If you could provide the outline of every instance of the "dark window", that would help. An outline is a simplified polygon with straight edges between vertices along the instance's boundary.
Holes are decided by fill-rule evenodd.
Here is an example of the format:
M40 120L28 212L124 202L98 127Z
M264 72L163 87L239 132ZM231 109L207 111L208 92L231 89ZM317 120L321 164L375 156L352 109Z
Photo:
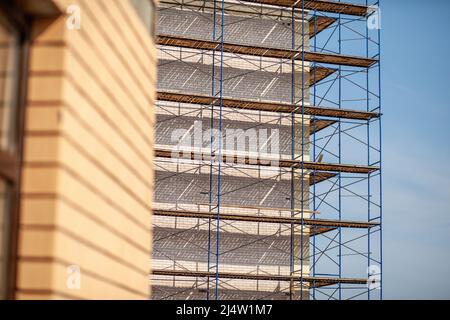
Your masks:
M4 14L0 14L0 150L13 153L16 148L15 136L18 99L18 87L20 52L20 32L9 24Z
M6 236L9 234L8 229L10 224L8 212L9 212L9 203L10 195L8 183L2 179L0 182L0 298L5 298L7 295L7 287L8 279L7 275L8 271L8 257L9 247L8 240Z
M19 189L22 135L22 119L24 99L24 79L25 61L26 42L25 19L19 10L0 2L0 299L11 297L15 271L15 250L19 196Z
M130 0L131 3L133 7L134 7L138 14L144 24L152 37L156 36L155 35L155 23L156 25L155 16L156 11L155 9L155 5L153 1L154 0Z

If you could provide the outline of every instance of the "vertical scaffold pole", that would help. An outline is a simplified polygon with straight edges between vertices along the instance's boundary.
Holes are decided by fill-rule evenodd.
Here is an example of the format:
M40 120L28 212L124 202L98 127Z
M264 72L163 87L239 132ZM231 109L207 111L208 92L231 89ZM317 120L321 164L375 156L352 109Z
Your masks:
M370 222L371 220L371 174L369 173L367 181L367 221ZM370 276L371 254L371 231L372 230L368 229L367 234L367 267L368 279ZM369 67L366 71L366 110L370 112L370 70ZM367 120L367 165L370 166L371 164L371 158L370 154L371 150L371 138L370 134L371 120ZM369 42L369 33L368 22L369 16L367 16L365 20L366 26L365 25L366 33L366 56L368 59L370 55ZM369 286L367 286L367 299L371 300L371 291ZM370 1L366 0L366 5L367 7Z
M224 49L225 8L225 0L221 0L221 25L220 48L220 64L219 87L219 97L220 101L219 116L219 123L218 146L218 175L217 198L217 214L216 243L216 266L215 297L215 301L219 300L219 267L220 245L220 226L221 184L222 154L223 154L222 150L223 144L222 138L223 121L222 117L223 113L223 71Z
M295 61L293 58L291 61L291 158L294 162L295 158L295 111L294 113L295 105ZM291 223L290 228L291 233L290 242L290 275L293 276L295 272L295 256L294 243L295 239L294 235L295 231L295 225ZM291 217L294 217L295 213L295 173L293 168L291 168L291 190L290 201ZM291 46L292 50L295 50L295 31L294 27L295 17L295 11L293 6L291 12ZM291 280L290 285L290 300L292 300L294 293L295 282Z
M380 227L379 243L380 257L379 256L380 263L380 300L383 300L383 191L382 184L383 180L382 175L383 171L382 164L383 160L382 145L382 118L381 115L378 122L379 128L379 168L380 166L379 175L379 201L380 211L379 209ZM378 89L379 103L378 107L379 109L379 113L382 114L382 99L381 76L381 24L378 27L377 51L378 57ZM380 1L379 0L375 3L380 11ZM377 13L380 14L380 12Z
M301 133L302 137L301 154L301 173L300 177L301 181L301 209L300 242L300 283L300 296L303 301L303 282L304 246L304 211L305 201L304 196L305 192L304 191L305 187L304 182L304 172L305 150L305 87L306 89L305 82L305 21L305 2L306 1L302 0L302 19L301 23L302 33L302 40L301 44L302 56L302 85L301 89L302 107L302 114L301 118L302 124Z
M338 215L339 221L342 221L342 173L338 173L338 181ZM342 228L339 226L338 231L339 236L338 237L338 252L339 270L338 274L340 280L342 277ZM338 150L339 164L342 164L342 122L339 118L338 127ZM338 106L340 110L342 107L342 66L339 66L338 73ZM341 13L338 16L338 54L341 55L342 53L342 26ZM342 286L339 281L338 288L338 300L342 300Z
M214 160L212 156L214 152L214 103L212 103L210 107L211 107L211 113L210 128L211 132L210 141L210 150L211 158L210 156L209 181L209 212L212 212L213 208L213 164ZM211 238L212 234L211 229L212 220L210 217L208 220L208 238L207 251L208 255L207 260L207 271L209 272L211 268ZM212 49L212 71L211 96L214 97L215 95L215 63L216 49ZM212 40L215 41L216 39L216 21L217 17L216 12L216 1L214 1L213 14L213 21ZM210 279L208 275L207 280L207 300L210 300Z
M316 275L316 260L315 262L316 254L316 236L313 236L312 254L311 259L312 257L312 276L315 277ZM313 191L312 197L313 201L313 214L312 218L315 219L316 217L316 174L314 174ZM313 160L315 163L317 157L316 152L316 130L314 130L313 139ZM314 10L314 35L316 35L317 29L317 12L318 11ZM313 87L313 105L316 106L316 99L317 89L315 85ZM313 45L313 51L315 52L317 49L317 38L318 37L314 36ZM316 301L316 289L314 285L312 292L312 299ZM317 82L316 81L316 73L314 70L313 74L313 83ZM317 226L313 226L313 234L315 234L317 230ZM315 67L315 63L312 65ZM315 70L315 68L311 69Z

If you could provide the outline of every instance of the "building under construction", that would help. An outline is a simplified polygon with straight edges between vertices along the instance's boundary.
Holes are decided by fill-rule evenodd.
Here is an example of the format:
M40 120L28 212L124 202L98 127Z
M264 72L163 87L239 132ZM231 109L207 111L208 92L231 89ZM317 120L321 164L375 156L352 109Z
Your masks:
M156 177L153 223L154 227L151 282L153 299L266 299L289 300L328 299L382 299L382 236L380 39L378 2L356 1L349 3L323 0L161 0L158 14L157 39L159 53L155 173Z

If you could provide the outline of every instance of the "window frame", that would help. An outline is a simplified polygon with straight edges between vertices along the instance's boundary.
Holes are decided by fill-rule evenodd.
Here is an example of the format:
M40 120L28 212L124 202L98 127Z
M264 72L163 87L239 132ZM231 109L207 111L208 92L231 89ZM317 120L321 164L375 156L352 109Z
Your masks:
M15 150L13 153L4 150L0 150L0 178L8 184L10 192L8 202L7 210L9 226L8 227L9 232L6 236L7 242L7 251L6 255L7 259L6 268L7 277L6 282L6 299L14 299L15 295L17 272L16 273L17 259L17 252L20 198L20 186L23 148L24 122L26 99L27 92L29 51L30 43L30 29L31 23L30 18L25 15L24 11L20 8L12 1L0 2L0 10L10 25L17 30L20 36L18 78L18 84L15 93L18 97L15 111L13 140L14 138Z

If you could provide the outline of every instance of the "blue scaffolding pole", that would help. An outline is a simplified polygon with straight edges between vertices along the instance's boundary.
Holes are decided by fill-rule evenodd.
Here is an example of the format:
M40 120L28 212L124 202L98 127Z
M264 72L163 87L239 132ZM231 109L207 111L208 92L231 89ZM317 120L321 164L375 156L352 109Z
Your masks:
M302 123L301 136L302 134L301 149L301 173L300 177L301 181L301 217L302 223L300 227L300 293L300 300L304 300L303 285L303 276L304 254L304 223L303 225L304 217L304 213L305 201L304 197L305 191L304 179L305 175L305 170L304 166L305 158L305 87L305 50L306 52L305 43L305 29L306 25L305 20L305 2L306 1L302 0L302 26L301 24L302 36L301 48L302 56L302 85L301 92L302 110L301 115Z
M216 275L215 282L215 301L219 300L219 269L220 247L220 220L221 198L221 187L222 156L223 143L222 139L223 123L222 119L223 113L223 78L224 42L225 20L225 4L224 0L221 0L221 23L220 30L221 28L220 43L220 63L219 86L219 93L218 93L220 101L219 106L219 122L218 145L218 170L217 193L217 212L216 225L216 266L215 271Z

